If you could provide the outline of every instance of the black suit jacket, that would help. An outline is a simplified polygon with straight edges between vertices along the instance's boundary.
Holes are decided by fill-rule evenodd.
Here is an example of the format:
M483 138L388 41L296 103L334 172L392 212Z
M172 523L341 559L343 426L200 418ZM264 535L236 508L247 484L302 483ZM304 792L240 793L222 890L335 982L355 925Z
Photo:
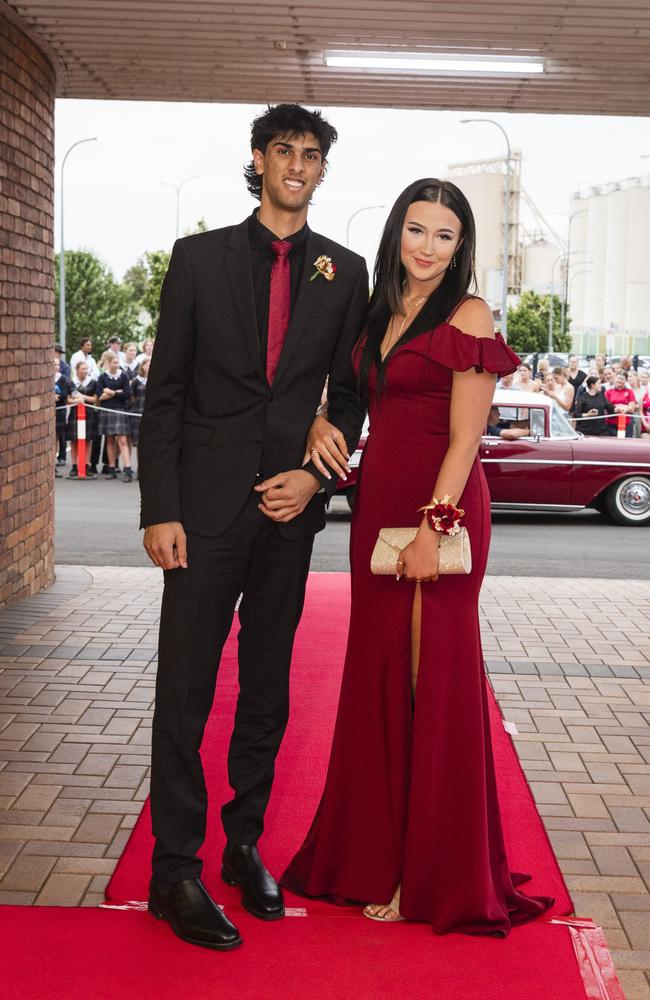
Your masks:
M325 379L329 374L329 419L343 431L351 452L361 433L363 413L358 401L350 358L365 319L368 301L368 277L364 259L313 231L308 231L304 272L272 387L268 385L262 363L253 289L247 219L241 224L176 240L162 290L160 319L147 384L139 441L139 477L141 496L141 526L179 520L187 531L217 536L232 523L249 496L260 468L266 477L302 466L307 433L320 401ZM324 527L324 501L336 483L318 475L327 492L316 495L300 516L279 528L286 537L303 537ZM331 257L338 270L332 283L320 275L311 281L314 261L323 253Z

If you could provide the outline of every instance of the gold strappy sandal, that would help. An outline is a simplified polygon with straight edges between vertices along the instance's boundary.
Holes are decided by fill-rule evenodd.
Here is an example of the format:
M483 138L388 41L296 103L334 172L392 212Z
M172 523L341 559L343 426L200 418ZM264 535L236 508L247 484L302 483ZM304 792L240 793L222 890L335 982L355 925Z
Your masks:
M378 906L380 909L384 904L369 904L364 908L362 912L365 917L371 920L384 923L397 923L405 919L400 913L399 909L400 897L400 889L398 888L391 902L388 904L389 912L391 911L397 915L396 917L390 917L386 915L382 916L375 914L368 913L368 906Z

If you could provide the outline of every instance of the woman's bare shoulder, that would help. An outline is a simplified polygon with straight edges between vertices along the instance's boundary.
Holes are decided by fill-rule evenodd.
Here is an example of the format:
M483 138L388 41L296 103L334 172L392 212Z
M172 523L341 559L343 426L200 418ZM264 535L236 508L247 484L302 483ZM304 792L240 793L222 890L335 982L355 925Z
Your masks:
M482 298L472 297L465 300L457 309L450 322L464 333L479 338L495 339L494 321L490 307Z

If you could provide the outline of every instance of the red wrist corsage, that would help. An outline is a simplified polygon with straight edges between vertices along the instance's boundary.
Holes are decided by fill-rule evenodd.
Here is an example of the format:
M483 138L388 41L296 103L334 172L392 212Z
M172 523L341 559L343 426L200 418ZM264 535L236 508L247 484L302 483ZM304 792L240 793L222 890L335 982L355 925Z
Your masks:
M424 511L429 527L433 530L451 536L458 534L461 528L460 521L466 511L453 505L450 495L446 495L440 500L434 497L431 503L418 509L420 511Z

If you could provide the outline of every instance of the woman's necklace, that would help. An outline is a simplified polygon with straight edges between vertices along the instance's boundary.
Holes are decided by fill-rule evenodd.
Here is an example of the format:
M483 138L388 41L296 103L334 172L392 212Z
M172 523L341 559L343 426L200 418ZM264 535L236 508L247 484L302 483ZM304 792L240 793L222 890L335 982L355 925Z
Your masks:
M396 343L400 340L405 324L411 313L415 309L428 297L426 295L417 299L411 306L407 307L406 311L401 323L396 337L392 338L389 338L388 346L381 356L382 362L384 361ZM394 321L395 317L391 317L391 321Z

